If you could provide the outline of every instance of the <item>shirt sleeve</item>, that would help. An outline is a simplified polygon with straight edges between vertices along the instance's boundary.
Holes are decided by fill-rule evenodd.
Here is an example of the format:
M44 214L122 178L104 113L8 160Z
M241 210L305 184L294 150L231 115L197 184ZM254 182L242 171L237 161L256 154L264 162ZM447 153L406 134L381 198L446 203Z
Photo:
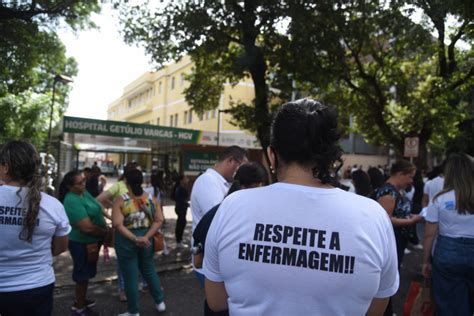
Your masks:
M434 202L436 203L431 203L427 206L427 210L425 218L426 221L435 223L439 221L439 216L438 203Z
M397 291L399 287L399 278L398 265L396 245L393 228L387 215L386 217L383 223L384 227L382 231L385 231L385 238L386 242L384 246L386 247L383 252L384 252L384 259L382 268L380 281L379 288L375 296L377 298L385 298L393 296Z
M57 213L57 226L54 235L59 237L68 235L71 231L71 227L69 223L69 220L66 214L64 207L61 205L59 205Z
M206 237L205 248L205 252L202 272L206 277L208 279L215 282L223 282L223 278L220 271L219 262L219 254L218 243L220 239L219 236L220 216L224 212L218 212L212 221L212 222Z
M423 193L428 195L430 194L430 190L431 180L430 180L426 182L423 188Z
M112 196L114 199L117 195L118 197L119 189L119 182L117 182L108 189L107 192L109 192Z

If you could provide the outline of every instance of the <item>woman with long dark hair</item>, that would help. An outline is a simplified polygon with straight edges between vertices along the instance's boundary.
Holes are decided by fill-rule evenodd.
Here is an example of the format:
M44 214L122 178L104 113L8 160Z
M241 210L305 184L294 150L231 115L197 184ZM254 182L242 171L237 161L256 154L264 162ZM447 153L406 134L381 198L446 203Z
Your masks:
M473 301L474 289L474 159L466 154L453 154L448 158L444 171L444 186L442 191L435 195L427 211L424 238L424 246L423 275L427 278L433 277L433 292L435 300L437 315L472 315L474 311ZM432 257L433 240L437 235L437 239Z
M116 198L113 206L112 217L113 225L116 229L115 240L115 247L120 268L123 274L128 307L128 311L119 315L124 316L139 315L138 274L139 270L146 281L151 294L155 302L157 311L162 312L166 310L163 294L153 261L153 242L152 237L161 226L163 222L162 213L160 207L155 198L144 192L142 187L143 179L143 173L139 170L135 169L125 173L125 178L128 192Z
M222 203L213 220L206 239L204 266L206 296L211 309L215 311L229 309L230 314L263 315L375 315L384 310L388 300L398 289L398 276L393 230L385 212L376 201L336 188L336 175L341 163L342 150L338 145L337 118L336 113L326 106L310 99L301 99L284 105L278 110L272 124L270 145L267 149L271 167L279 182L268 186L238 191L227 197Z
M68 234L71 229L63 207L55 198L40 192L41 182L39 171L40 158L34 146L26 142L20 141L10 141L3 146L0 151L0 182L4 182L0 187L0 316L19 315L46 316L52 314L53 300L53 291L55 279L52 263L52 256L56 256L65 251L68 244Z
M95 304L95 300L87 299L87 292L89 280L95 277L97 270L97 266L99 255L99 251L106 238L110 233L104 218L102 207L86 189L85 184L86 178L78 171L70 171L64 177L60 185L59 192L59 199L63 204L72 227L70 236L69 249L73 262L73 268L72 277L75 284L75 301L71 309L74 315L97 315L99 314L91 309Z

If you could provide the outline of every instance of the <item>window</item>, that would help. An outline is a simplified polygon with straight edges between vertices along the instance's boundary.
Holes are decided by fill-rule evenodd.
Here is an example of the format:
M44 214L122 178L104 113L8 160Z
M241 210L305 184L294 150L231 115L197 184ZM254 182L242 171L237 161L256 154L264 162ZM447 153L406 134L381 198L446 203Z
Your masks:
M184 84L185 80L185 74L183 73L181 73L180 78L180 85L182 86Z
M212 110L211 115L212 113L212 118L216 118L217 113L218 109L214 109L216 110Z
M193 115L192 110L190 110L188 116L188 123L191 124L192 122L192 113Z
M160 118L158 117L156 121L156 125L160 125Z
M178 114L175 114L174 117L174 126L177 127L178 125Z
M170 127L173 127L173 115L170 115L169 123Z
M171 80L171 89L172 91L175 87L175 77L172 77Z
M200 113L199 116L199 120L202 121L204 117L204 113Z
M184 111L183 124L184 125L187 123L188 111Z
M162 92L162 83L160 80L159 84L158 93L161 94Z

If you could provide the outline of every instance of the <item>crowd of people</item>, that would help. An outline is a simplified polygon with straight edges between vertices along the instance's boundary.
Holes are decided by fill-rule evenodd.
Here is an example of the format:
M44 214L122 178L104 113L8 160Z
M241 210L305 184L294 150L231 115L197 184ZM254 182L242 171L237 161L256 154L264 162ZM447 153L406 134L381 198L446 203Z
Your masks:
M192 264L198 283L205 292L203 315L393 315L391 297L397 293L400 282L399 274L408 245L422 242L424 251L421 274L432 281L436 310L439 315L473 315L474 275L474 159L463 153L449 155L443 165L436 168L424 179L422 171L409 161L399 160L388 168L370 167L366 171L358 166L343 167L336 113L332 108L311 99L300 99L279 107L271 126L271 137L267 152L270 177L263 165L249 159L246 151L238 146L231 146L222 151L215 165L196 178L189 192L190 180L186 175L177 175L170 196L174 201L177 218L175 232L177 247L183 247L187 208L192 211ZM25 141L10 141L0 148L0 229L3 237L0 243L0 315L51 315L53 307L54 272L52 266L53 257L69 250L73 265L72 278L75 283L75 296L70 312L77 316L98 315L93 308L95 301L87 297L89 281L96 276L100 247L115 247L117 258L118 291L120 300L127 302L127 309L121 316L139 315L139 284L148 289L158 313L166 310L163 292L153 259L156 234L164 224L162 179L156 174L152 174L149 186L145 188L143 174L136 164L128 164L119 180L106 190L106 180L96 167L82 171L70 171L62 178L57 199L40 192L39 158L35 148ZM424 225L424 235L417 235L416 225Z

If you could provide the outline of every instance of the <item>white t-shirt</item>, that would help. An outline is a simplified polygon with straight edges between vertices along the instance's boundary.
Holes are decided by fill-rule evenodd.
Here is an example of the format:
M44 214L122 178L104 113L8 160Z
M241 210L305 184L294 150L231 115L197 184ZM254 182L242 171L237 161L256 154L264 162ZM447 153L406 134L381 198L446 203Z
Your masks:
M41 195L40 210L38 215L37 226L34 231L31 244L18 238L22 228L22 222L27 210L27 203L25 199L28 188L21 189L22 203L19 204L19 199L16 194L18 187L3 185L0 189L0 231L1 235L0 242L0 292L8 292L25 290L45 286L54 282L55 278L52 263L52 254L51 245L53 236L64 236L70 233L71 228L63 206L57 199L43 193Z
M429 199L428 205L429 204L431 204L434 196L442 190L444 185L444 177L438 176L426 182L424 186L424 194L428 195Z
M208 168L202 175L198 177L193 185L191 195L191 206L193 221L192 229L193 231L203 216L214 206L222 202L228 191L230 184L225 179L225 178L212 168Z
M427 210L426 221L433 222L438 222L439 231L439 235L455 238L463 237L474 238L474 214L458 214L456 207L455 191L449 191L439 196L428 206Z
M392 225L385 211L376 201L338 189L325 189L282 183L278 183L265 187L238 191L227 197L221 205L212 223L206 240L203 272L210 281L224 282L229 297L228 302L230 315L362 315L366 313L373 298L386 298L395 294L399 285L395 240Z

